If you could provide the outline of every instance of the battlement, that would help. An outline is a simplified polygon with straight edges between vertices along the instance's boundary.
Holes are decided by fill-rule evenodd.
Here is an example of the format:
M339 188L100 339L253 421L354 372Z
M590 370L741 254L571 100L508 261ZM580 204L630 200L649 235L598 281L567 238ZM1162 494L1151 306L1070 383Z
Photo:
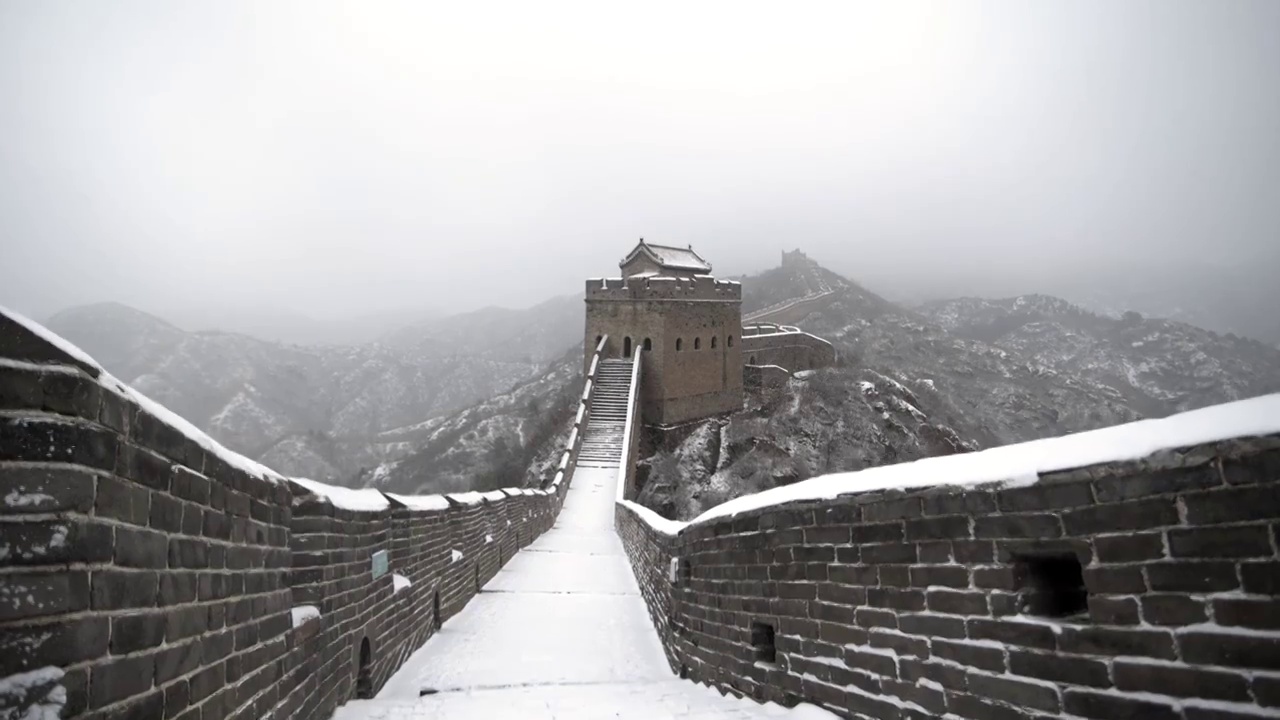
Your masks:
M634 301L638 300L659 301L714 301L741 302L741 284L736 281L718 280L708 275L698 275L690 277L641 276L587 279L585 289L585 296L588 301Z

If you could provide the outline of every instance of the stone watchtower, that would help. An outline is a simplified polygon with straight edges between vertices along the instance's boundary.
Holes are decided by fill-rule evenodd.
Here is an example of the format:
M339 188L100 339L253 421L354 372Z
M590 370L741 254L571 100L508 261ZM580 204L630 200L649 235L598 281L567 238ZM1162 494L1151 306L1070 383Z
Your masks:
M585 341L586 363L602 335L609 337L605 356L629 358L636 352L643 352L640 398L643 423L651 425L671 425L740 409L742 404L741 307L741 284L735 281L719 281L710 275L711 265L690 248L677 248L641 242L620 263L623 277L587 280L585 292L586 314Z

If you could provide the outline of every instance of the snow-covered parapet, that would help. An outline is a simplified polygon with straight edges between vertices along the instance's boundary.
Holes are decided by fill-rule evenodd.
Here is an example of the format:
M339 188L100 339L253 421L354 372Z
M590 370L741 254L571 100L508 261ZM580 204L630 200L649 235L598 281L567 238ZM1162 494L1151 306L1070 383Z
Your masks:
M1185 412L1162 419L1146 420L1087 432L993 448L984 451L931 458L852 472L832 474L738 498L709 509L688 524L700 523L776 505L800 501L810 501L881 490L921 488L936 486L1024 486L1036 483L1042 474L1109 463L1138 460L1169 450L1232 439L1280 434L1280 393ZM672 525L664 524L661 531L670 533Z
M8 357L0 357L0 364L42 372L71 373L81 372L93 379L102 390L113 394L140 408L160 422L189 439L205 451L231 466L268 482L278 483L284 479L281 475L253 460L229 450L187 421L137 390L116 379L86 353L68 341L20 314L0 306L0 331Z
M303 478L289 478L290 482L329 501L336 508L355 511L379 511L390 508L390 503L385 495L377 490L371 489L358 489L335 486Z

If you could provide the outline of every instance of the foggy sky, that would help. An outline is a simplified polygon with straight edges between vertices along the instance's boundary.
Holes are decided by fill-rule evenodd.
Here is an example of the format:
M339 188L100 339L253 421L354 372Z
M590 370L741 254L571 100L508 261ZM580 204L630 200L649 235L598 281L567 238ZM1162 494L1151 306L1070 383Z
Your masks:
M696 247L723 276L775 266L779 250L800 247L830 267L891 294L896 286L916 295L1031 291L1040 283L1097 269L1257 263L1280 244L1280 2L1259 2L751 3L574 3L88 2L0 2L0 303L39 316L73 304L116 299L169 317L224 310L347 316L391 310L457 311L490 304L520 307L580 289L582 278L610 274L637 238Z

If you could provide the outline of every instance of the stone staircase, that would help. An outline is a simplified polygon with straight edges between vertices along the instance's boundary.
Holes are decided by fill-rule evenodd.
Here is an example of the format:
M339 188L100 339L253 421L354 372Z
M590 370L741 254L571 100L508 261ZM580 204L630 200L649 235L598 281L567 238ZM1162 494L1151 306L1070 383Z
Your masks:
M618 467L623 453L623 437L626 426L627 405L632 371L632 361L623 359L602 360L597 370L596 383L592 397L588 421L577 463L578 467Z

